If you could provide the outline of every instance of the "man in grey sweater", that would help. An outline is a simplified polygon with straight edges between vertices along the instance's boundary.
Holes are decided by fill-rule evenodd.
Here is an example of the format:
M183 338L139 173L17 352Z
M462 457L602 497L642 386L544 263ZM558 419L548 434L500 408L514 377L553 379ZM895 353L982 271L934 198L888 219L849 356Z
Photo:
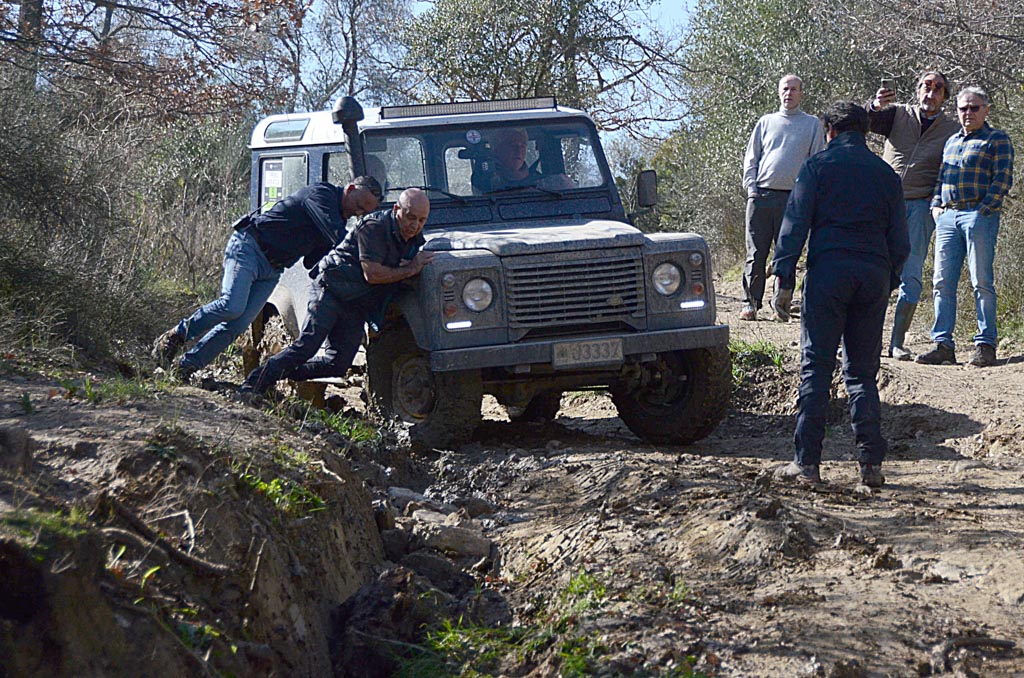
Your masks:
M780 79L778 89L781 105L779 111L763 116L754 127L745 154L743 166L743 185L748 197L746 211L746 240L747 256L743 274L744 305L740 315L740 320L757 320L757 311L761 308L766 282L766 266L771 246L777 239L788 199L798 173L804 161L825 147L822 126L819 119L802 111L799 106L803 94L802 79L789 73ZM789 321L788 299L783 303L773 303L777 320Z

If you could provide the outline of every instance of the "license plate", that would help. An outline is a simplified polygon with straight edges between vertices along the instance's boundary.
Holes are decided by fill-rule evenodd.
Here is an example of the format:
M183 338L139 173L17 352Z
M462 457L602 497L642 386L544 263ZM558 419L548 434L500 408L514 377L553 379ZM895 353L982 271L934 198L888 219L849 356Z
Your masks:
M553 368L564 368L588 365L611 364L623 362L622 343L621 339L610 339L559 343L553 346L552 363Z

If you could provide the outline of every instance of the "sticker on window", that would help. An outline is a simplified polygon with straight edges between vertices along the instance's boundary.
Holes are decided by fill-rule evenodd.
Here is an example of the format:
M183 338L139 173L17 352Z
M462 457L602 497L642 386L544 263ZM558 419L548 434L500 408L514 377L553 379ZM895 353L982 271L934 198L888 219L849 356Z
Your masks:
M283 186L283 171L271 171L267 170L264 175L264 185L268 187L277 187L279 188Z
M466 139L468 143L473 144L478 144L481 140L482 136L479 131L475 129L471 129L466 132Z

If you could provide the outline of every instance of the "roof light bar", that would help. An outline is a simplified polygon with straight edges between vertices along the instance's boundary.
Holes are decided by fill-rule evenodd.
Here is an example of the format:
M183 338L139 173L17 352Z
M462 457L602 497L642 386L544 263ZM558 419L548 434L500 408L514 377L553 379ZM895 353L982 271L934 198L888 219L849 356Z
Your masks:
M436 104L428 104L397 106L388 106L380 108L380 119L386 120L415 117L442 116L467 114L557 108L557 103L554 96L474 102L459 102Z

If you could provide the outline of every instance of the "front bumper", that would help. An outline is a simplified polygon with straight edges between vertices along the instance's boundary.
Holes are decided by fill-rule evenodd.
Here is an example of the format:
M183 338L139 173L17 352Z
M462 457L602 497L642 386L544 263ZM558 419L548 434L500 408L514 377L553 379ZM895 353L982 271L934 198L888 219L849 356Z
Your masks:
M554 347L567 341L613 339L621 339L623 357L642 354L648 354L729 345L729 328L726 324L692 328L685 328L637 333L610 333L590 336L555 339L492 346L465 348L435 351L430 354L430 366L432 371L437 372L536 364L552 364Z

